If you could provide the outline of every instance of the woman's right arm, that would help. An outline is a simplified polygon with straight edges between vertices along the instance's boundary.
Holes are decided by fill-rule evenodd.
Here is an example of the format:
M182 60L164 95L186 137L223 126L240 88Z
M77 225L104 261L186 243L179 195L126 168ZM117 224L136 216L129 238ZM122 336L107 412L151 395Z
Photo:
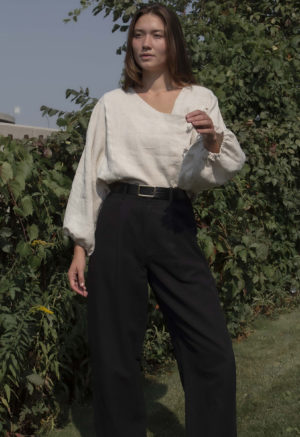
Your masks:
M102 202L110 190L105 182L97 178L99 167L104 156L105 150L106 133L105 110L103 97L97 103L94 108L91 115L87 131L85 146L74 177L64 217L63 228L64 233L72 238L75 243L73 259L68 274L71 288L78 293L83 295L87 295L84 283L84 272L86 260L86 255L90 256L94 250L96 222Z
M73 290L77 293L85 297L88 295L85 284L85 279L84 274L86 262L86 254L84 249L79 245L75 244L74 248L74 252L73 259L68 272L68 276L70 285Z

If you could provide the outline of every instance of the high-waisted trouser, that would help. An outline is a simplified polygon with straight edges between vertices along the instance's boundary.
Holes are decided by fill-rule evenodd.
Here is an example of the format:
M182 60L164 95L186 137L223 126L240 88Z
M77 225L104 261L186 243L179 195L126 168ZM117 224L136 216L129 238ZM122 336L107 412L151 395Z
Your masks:
M206 261L196 241L196 227L192 206L189 198L174 201L133 196L128 194L110 192L104 201L98 219L95 236L96 240L95 250L89 260L87 284L88 294L88 333L91 356L95 424L97 437L146 437L146 416L140 360L147 320L148 282L155 295L165 318L172 340L185 396L185 425L187 437L236 437L235 362L232 344L226 325L215 284Z

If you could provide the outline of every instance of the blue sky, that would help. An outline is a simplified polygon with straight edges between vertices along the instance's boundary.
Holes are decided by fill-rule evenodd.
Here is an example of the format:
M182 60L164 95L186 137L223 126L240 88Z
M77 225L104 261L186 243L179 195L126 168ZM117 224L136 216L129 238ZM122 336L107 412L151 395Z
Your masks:
M67 13L80 5L80 0L1 0L0 27L0 57L1 61L0 78L0 112L9 114L15 117L16 123L21 124L56 128L55 117L47 118L41 116L40 106L44 105L58 109L71 110L77 106L65 99L65 89L70 88L78 90L82 87L90 89L90 96L99 98L105 92L117 87L123 67L123 55L116 55L116 49L126 40L126 34L119 32L111 33L112 25L112 18L101 15L93 16L90 10L85 10L76 23L72 22L64 23L62 19L67 18Z

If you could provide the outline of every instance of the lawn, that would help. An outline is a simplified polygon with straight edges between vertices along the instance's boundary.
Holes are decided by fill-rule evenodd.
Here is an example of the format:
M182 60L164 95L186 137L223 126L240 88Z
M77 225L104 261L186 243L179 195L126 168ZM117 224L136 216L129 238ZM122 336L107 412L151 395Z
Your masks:
M252 332L247 339L233 342L237 367L237 395L238 437L295 437L300 436L300 325L300 308L283 314L273 320L264 316L258 316L252 327ZM176 364L166 375L147 377L144 382L148 416L148 430L147 437L184 437L184 400ZM64 428L53 431L46 437L94 437L92 422L92 411L90 405L80 405L74 404L69 411L69 424Z

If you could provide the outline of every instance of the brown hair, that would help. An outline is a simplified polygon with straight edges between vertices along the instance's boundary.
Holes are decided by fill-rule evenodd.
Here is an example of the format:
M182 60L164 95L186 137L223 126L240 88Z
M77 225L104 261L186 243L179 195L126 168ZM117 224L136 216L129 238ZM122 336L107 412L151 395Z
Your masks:
M127 45L124 70L124 79L123 90L127 91L129 87L133 87L137 85L142 86L142 70L135 61L132 48L132 40L136 23L141 16L147 14L153 14L158 16L163 22L165 26L168 51L168 66L171 77L176 84L183 86L196 83L195 79L193 75L187 53L186 46L180 22L175 12L158 3L142 6L133 16L129 27L127 39Z

